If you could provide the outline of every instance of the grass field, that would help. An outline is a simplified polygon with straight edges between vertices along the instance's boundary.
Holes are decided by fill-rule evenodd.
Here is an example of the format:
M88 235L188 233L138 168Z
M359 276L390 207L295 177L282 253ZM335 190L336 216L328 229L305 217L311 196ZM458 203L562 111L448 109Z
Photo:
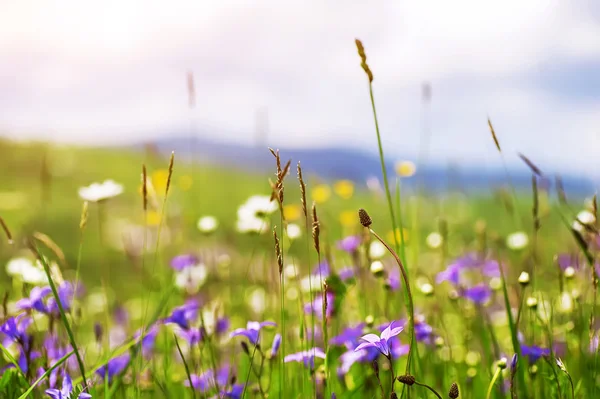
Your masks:
M94 397L354 397L389 397L393 393L416 398L437 397L425 385L447 398L453 382L464 398L507 397L594 397L598 391L595 304L591 268L585 264L581 243L589 243L585 253L596 259L595 219L577 235L561 221L561 214L570 222L585 207L582 202L560 205L554 194L537 190L540 230L534 230L533 194L521 193L516 199L506 190L470 199L459 193L431 196L410 192L392 193L397 223L405 227L396 245L385 195L347 182L323 182L315 176L305 177L308 219L304 215L294 161L284 181L283 219L276 201L269 203L271 176L252 175L239 170L221 170L202 164L189 165L175 156L170 178L168 159L142 151L95 149L1 142L0 166L5 173L0 192L0 213L14 241L0 240L0 262L7 265L16 258L35 260L31 242L47 258L64 312L57 308L53 293L43 288L49 280L29 284L25 269L3 271L4 304L2 397L18 398L39 378L30 395L38 398L46 389L61 388L63 377L69 374L80 388L85 370L86 391ZM397 252L409 275L415 314L415 342L409 355L411 328L407 320L406 293L395 258L359 222L357 209L366 208L373 220L372 229ZM123 194L98 202L88 202L84 226L81 222L84 201L78 196L78 188L110 178L123 185ZM405 330L381 343L355 352L364 334L379 333L393 321ZM237 232L240 217L249 212L262 223L263 234ZM214 216L219 225L199 229L197 223L202 216ZM147 166L146 211L143 204L142 165ZM238 209L254 195L267 196L267 200ZM318 235L313 231L311 204L318 214ZM247 321L271 321L259 331ZM83 282L74 292L72 282ZM277 335L281 346L271 346ZM521 353L514 366L513 353Z
M599 394L597 295L599 240L596 197L580 201L548 187L534 163L523 157L532 172L532 190L518 194L509 182L488 195L469 196L458 192L429 194L411 167L400 168L393 178L383 170L380 188L365 188L361 182L325 181L315 176L301 176L294 161L273 150L273 171L269 176L215 168L201 162L189 163L178 153L166 159L152 152L110 148L97 149L0 142L0 221L5 234L0 241L4 296L2 304L0 398L50 397L55 398L337 398L596 398ZM381 162L385 166L372 87L373 78L361 42L355 41L368 81ZM502 158L501 146L490 122L491 138ZM416 189L405 189L408 179L417 180Z

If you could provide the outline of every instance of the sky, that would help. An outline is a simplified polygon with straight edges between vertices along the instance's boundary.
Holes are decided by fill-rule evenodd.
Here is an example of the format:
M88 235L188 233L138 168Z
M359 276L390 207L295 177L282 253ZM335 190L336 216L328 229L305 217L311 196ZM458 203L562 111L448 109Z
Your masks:
M598 175L600 147L600 3L594 0L464 1L291 1L153 1L53 2L0 0L0 135L22 140L39 139L88 144L109 144L141 141L172 134L187 135L193 125L195 134L211 139L252 144L256 137L257 111L268 110L268 145L284 147L345 146L377 151L367 78L361 68L353 39L360 38L365 46L369 64L375 76L373 86L385 151L392 157L415 159L423 148L430 162L456 162L476 166L498 165L501 161L488 132L487 117L491 118L508 164L518 163L517 152L524 153L542 168ZM189 70L195 75L196 106L189 108L185 77ZM424 82L431 84L431 100L426 104L421 97Z

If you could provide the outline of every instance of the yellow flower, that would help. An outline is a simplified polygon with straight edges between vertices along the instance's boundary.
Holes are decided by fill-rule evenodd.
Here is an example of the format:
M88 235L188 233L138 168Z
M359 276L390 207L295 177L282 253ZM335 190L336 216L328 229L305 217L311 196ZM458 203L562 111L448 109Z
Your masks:
M329 186L325 184L321 184L314 187L311 194L312 194L312 199L317 203L323 203L327 201L330 197L331 195L331 190Z
M191 176L187 175L182 175L178 180L178 184L181 190L184 191L189 191L193 184L193 180Z
M160 169L152 173L151 178L152 185L153 185L156 192L160 195L164 195L166 188L167 181L168 177L168 170L164 169Z
M334 185L334 190L337 195L343 199L348 199L352 197L354 190L354 185L352 181L348 180L338 180Z
M402 229L403 233L404 243L408 242L409 238L409 233L408 229L404 228ZM386 238L389 242L394 243L394 235L393 231L389 231ZM403 242L402 241L402 238L400 234L400 228L396 228L396 239L397 237L399 243Z
M161 214L158 212L154 210L148 210L147 215L146 221L148 226L158 226L161 222Z
M395 170L397 175L401 177L409 177L413 176L416 172L416 166L413 162L409 161L400 161L395 164Z
M283 209L284 215L285 220L290 221L295 221L299 219L301 217L302 213L302 209L300 205L295 204L291 204L289 205L284 205Z
M357 216L356 211L352 210L353 211L342 211L339 216L339 220L342 226L345 227L352 227L356 225L358 221L358 217Z

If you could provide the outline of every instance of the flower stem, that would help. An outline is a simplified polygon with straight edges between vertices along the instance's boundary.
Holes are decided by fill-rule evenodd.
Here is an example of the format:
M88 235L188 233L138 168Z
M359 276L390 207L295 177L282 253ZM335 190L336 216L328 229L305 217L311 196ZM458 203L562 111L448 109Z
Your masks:
M404 266L397 253L372 229L368 229L386 248L394 258L399 266L406 289L406 294L408 301L409 325L410 343L409 356L407 362L407 375L410 367L410 363L411 355L415 343L414 322L414 305L413 298L410 286L409 281L408 275Z
M491 396L493 388L497 380L501 373L501 368L497 367L495 372L491 381L488 387L487 393L486 395L486 399L489 399Z

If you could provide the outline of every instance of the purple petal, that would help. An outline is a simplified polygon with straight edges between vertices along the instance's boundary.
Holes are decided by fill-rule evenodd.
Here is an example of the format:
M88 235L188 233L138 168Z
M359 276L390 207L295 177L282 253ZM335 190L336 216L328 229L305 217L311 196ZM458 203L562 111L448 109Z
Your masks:
M61 392L57 389L48 389L45 391L46 395L47 395L53 399L63 399L62 396Z
M375 343L367 342L365 342L360 344L353 350L356 352L357 352L370 347L376 347Z
M374 334L367 334L363 336L362 335L361 339L371 343L379 342L380 341L380 337Z

